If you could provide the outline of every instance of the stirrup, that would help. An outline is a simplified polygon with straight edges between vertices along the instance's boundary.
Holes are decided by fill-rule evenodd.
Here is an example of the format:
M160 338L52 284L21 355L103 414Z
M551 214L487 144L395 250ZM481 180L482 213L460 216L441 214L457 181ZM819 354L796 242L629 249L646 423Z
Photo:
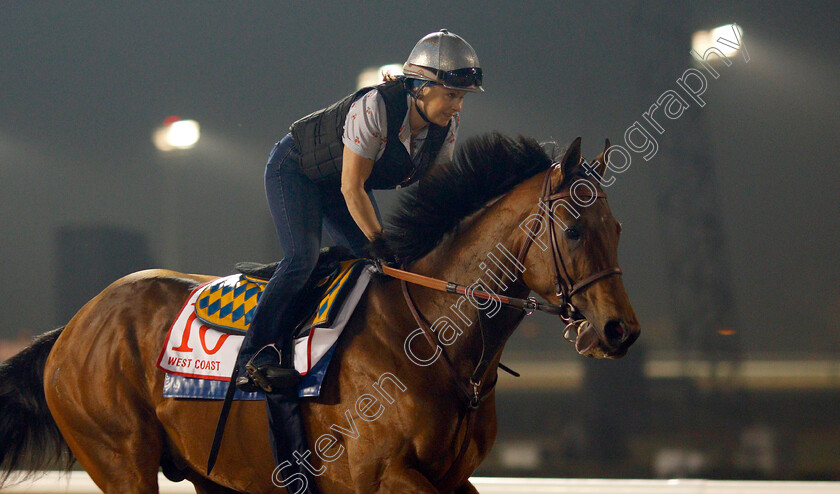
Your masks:
M300 374L296 369L283 367L279 364L270 363L264 364L258 366L253 363L254 359L265 349L271 347L278 355L278 363L282 360L281 353L273 343L260 348L245 365L245 369L248 375L237 378L236 385L242 389L245 387L250 388L253 386L269 393L282 388L289 388L297 386L301 378Z

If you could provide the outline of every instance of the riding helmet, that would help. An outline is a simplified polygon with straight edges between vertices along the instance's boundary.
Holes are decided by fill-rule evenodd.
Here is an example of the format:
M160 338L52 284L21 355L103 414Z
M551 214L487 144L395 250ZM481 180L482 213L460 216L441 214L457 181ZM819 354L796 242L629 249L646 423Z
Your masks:
M442 85L448 88L473 92L484 91L482 87L482 71L475 51L469 43L459 36L444 29L437 32L431 33L422 38L414 47L403 67L403 72L406 77Z

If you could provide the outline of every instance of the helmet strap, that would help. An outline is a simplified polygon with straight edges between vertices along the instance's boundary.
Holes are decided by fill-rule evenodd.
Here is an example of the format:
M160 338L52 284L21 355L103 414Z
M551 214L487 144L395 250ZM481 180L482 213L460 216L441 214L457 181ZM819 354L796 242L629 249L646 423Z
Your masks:
M417 103L417 98L413 96L414 106L420 116L426 123L431 124L432 122L428 119L424 113L419 107Z
M424 88L429 86L431 84L427 81L415 90L410 92L410 94L414 103L414 107L422 119L428 124L433 124L427 117L424 112L420 109L417 102L419 94Z

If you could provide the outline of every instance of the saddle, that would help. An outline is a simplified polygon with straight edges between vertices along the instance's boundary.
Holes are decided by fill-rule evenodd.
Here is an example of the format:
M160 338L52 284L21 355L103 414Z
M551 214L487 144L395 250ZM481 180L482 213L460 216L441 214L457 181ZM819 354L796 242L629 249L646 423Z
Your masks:
M294 307L293 320L297 321L293 334L294 339L306 336L313 327L329 326L347 294L367 261L355 257L346 247L334 246L321 249L315 268L306 283ZM197 318L223 332L234 334L243 334L247 331L259 300L266 285L280 262L267 264L248 262L242 262L235 265L240 274L222 278L211 283L203 289L195 304L195 311Z

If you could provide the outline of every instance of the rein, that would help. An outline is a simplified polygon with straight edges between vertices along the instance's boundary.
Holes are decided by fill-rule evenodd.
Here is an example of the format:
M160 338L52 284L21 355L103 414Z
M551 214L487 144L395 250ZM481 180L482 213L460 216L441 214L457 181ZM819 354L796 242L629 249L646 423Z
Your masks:
M536 311L541 311L558 315L563 314L563 306L539 302L533 297L522 299L489 293L479 290L470 290L464 286L450 281L446 281L383 265L381 267L384 274L403 281L440 291L456 294L464 294L468 292L475 297L479 298L496 300L505 305L517 308L524 311L529 315Z
M556 232L549 214L553 202L571 197L571 190L551 194L551 173L559 163L554 163L545 173L538 210L540 220L548 220L555 275L555 292L562 305L538 302L534 296L522 299L474 290L454 282L437 279L383 265L378 266L384 274L400 280L402 293L415 321L432 348L438 348L429 321L419 310L408 288L408 283L416 284L439 291L456 294L469 294L479 298L496 300L502 304L522 310L526 316L541 311L557 315L567 324L563 336L570 341L576 339L580 330L579 322L585 319L572 302L572 297L590 285L605 278L623 273L617 266L600 271L574 283L569 275L560 250ZM440 350L448 371L467 403L465 434L458 453L445 474L437 481L438 485L445 486L452 482L452 477L457 471L453 469L460 463L468 447L474 412L494 390L499 375L482 391L482 377L490 363L486 354L482 312L478 311L478 321L482 344L481 356L469 379L469 384L464 383L446 352ZM534 238L529 234L517 257L518 262L523 265ZM593 197L607 198L599 189ZM570 334L573 327L575 331L574 339ZM461 414L456 431L460 428ZM499 363L500 367L511 372Z

